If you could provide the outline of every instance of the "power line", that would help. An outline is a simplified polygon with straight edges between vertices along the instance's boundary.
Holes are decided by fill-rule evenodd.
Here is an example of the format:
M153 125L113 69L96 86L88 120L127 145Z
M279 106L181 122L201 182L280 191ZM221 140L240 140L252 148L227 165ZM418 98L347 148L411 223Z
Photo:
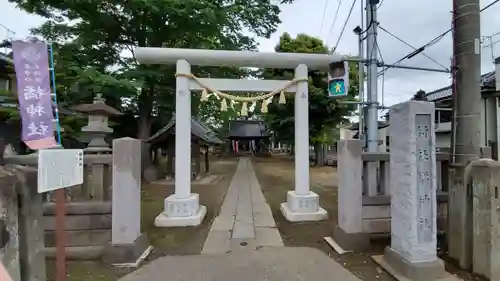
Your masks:
M409 59L422 52L427 48L441 40L441 39L453 30L453 28L451 28L434 38L426 44L414 51L401 58L401 59L392 64L396 65L400 63L405 59ZM499 2L500 2L500 0L496 0L479 10L482 12L488 9ZM379 77L383 72L387 71L388 67L386 67L378 73Z
M389 31L383 27L379 25L379 28L397 40L411 48L415 51L419 50L407 42ZM421 54L441 67L446 70L448 70L448 67L445 66L423 52L421 52Z
M499 35L500 35L500 32L497 32L492 34L488 37L493 37Z
M382 6L384 2L384 0L381 0L381 1L378 6L375 10L381 9L379 8Z
M325 19L328 6L329 0L325 0L324 9L324 11L322 17L320 31L321 32L323 31L323 27Z
M500 2L500 0L496 0L486 6L479 11L482 12L485 10L486 10L495 4L499 2Z
M351 15L355 5L357 1L358 0L354 0L350 8L347 18L344 23L342 30L333 50L334 51L336 50L339 43L342 37L346 27Z
M492 47L498 43L500 43L500 40L495 40L497 41L494 41L482 47L486 48L491 47Z
M335 12L333 21L328 32L327 42L328 40L329 39L334 27L338 17L339 10L342 4L342 0L338 0L337 2L338 2L337 8Z
M437 43L438 42L446 35L451 31L451 29L447 31L446 31L434 38L426 44L412 52L403 57L391 65L397 65L406 59L409 59L424 51L426 48L431 46ZM389 69L389 67L386 67L377 74L380 75Z

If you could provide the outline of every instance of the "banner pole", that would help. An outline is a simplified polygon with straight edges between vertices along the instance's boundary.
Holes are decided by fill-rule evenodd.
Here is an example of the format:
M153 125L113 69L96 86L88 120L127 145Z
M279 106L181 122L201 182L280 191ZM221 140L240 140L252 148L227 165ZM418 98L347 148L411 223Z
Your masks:
M66 281L67 277L66 270L66 255L65 248L66 244L65 221L66 206L65 205L66 198L65 197L65 189L58 189L55 191L56 195L56 281ZM59 114L57 102L54 59L53 50L53 44L49 43L50 63L50 68L52 89L53 91L52 96L54 107L55 117L57 132L57 141L60 146L62 146L61 137L61 129L59 121Z

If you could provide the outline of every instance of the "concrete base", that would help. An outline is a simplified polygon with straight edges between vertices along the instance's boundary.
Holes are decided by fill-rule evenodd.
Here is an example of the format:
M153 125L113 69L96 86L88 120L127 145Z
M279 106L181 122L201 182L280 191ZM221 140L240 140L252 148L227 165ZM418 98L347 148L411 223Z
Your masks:
M291 222L308 221L319 221L327 219L328 215L327 211L319 206L319 197L317 193L311 192L306 195L297 195L294 190L287 193L287 202L281 204L280 208L282 213L287 220Z
M125 267L136 268L148 257L152 250L152 246L150 246L148 237L144 232L133 243L123 244L119 244L109 245L105 251L104 258L103 256L104 261L111 263L115 266L120 267Z
M171 195L165 199L165 206L164 211L157 216L155 220L155 226L160 227L174 227L195 226L200 225L203 220L205 216L207 211L205 206L199 205L199 194L192 194L186 198L176 198L175 195Z
M345 232L342 228L336 225L333 231L333 236L332 238L339 247L344 251L366 251L370 250L370 238L369 234L365 233L349 233Z
M446 272L444 262L440 259L436 258L436 261L426 262L410 262L389 247L387 247L383 257L378 256L372 258L397 279L403 281L438 281L458 280L453 276Z

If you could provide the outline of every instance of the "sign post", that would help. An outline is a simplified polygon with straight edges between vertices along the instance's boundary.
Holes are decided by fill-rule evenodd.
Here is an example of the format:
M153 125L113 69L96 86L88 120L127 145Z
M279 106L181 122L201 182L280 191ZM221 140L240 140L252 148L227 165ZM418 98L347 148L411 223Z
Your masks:
M42 149L38 151L38 194L55 190L56 196L56 281L62 281L66 280L66 256L65 252L66 238L64 226L65 224L65 200L66 202L64 188L84 183L83 182L83 149Z

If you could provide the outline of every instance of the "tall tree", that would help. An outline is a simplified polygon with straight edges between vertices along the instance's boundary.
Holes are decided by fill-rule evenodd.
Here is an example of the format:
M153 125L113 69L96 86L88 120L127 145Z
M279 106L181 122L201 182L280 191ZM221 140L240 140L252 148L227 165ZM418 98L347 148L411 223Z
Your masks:
M61 46L68 47L67 56L76 55L70 59L76 62L69 77L76 77L83 73L91 79L78 85L87 84L87 92L108 91L108 99L120 101L122 96L128 97L129 109L134 111L138 116L138 137L143 139L149 137L154 117L171 116L175 91L174 66L136 65L134 58L134 47L172 47L243 50L253 50L257 47L253 36L268 37L273 33L279 23L279 2L270 0L229 1L223 0L200 1L196 0L91 0L82 1L62 0L9 0L28 12L47 18L47 22L33 32L47 40L55 41ZM93 88L99 83L106 87ZM140 86L130 85L130 80ZM198 67L195 71L204 72Z
M348 122L348 117L352 115L355 110L353 105L340 104L337 99L328 98L327 89L327 73L316 71L309 71L309 132L310 142L315 146L316 160L320 161L318 156L320 145L329 139L330 131L335 129L338 125ZM265 115L265 119L268 126L273 132L277 138L283 142L293 143L294 139L294 103L292 98L288 98L286 104L273 104L269 106L269 114ZM275 48L275 52L316 53L328 53L328 48L321 39L309 36L305 34L299 34L296 38L292 38L288 33L284 33L280 38L279 44ZM263 74L264 78L281 79L293 79L293 70L272 69L270 70L265 70ZM349 98L356 98L358 90L357 69L355 64L350 65L350 79Z
M420 90L416 92L412 98L412 100L422 101L426 101L426 92L420 89Z

